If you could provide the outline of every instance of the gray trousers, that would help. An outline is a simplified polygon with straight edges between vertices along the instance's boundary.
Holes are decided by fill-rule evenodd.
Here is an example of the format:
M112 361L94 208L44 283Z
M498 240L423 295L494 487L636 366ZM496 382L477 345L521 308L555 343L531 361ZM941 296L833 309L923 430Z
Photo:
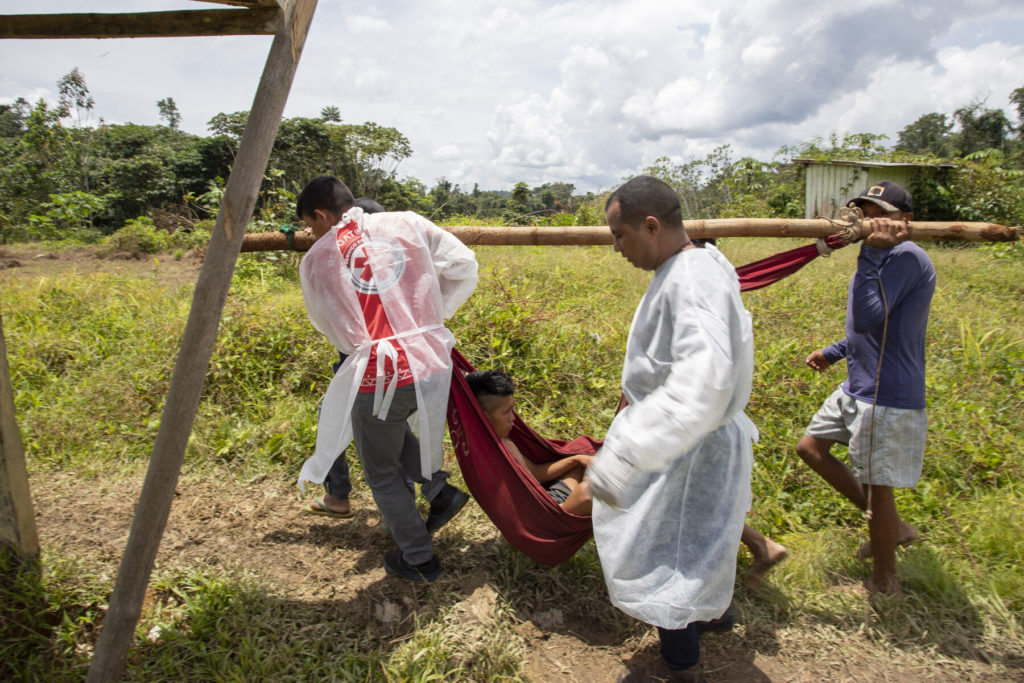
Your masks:
M434 556L431 539L416 504L412 482L429 483L421 474L419 442L405 420L417 410L414 384L396 389L388 415L382 420L372 415L374 392L362 392L357 395L351 413L355 446L364 470L364 476L379 510L387 523L393 537L408 563L418 565L428 561Z
M338 498L348 499L352 491L352 487L346 451L342 451L330 469L324 483L326 492ZM444 470L438 470L433 473L431 480L420 484L420 493L425 500L432 501L444 488L451 473ZM406 482L411 486L413 481Z

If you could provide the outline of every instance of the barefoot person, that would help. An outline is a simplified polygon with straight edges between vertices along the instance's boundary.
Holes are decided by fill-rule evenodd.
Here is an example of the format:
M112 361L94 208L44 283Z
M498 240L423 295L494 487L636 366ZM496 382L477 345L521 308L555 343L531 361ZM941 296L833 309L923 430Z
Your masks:
M605 209L616 250L636 267L655 273L636 311L629 334L621 386L628 405L617 414L587 471L592 493L594 537L611 600L621 611L658 628L662 658L645 668L621 673L620 680L704 681L697 622L719 619L730 605L735 578L737 549L751 499L752 440L758 432L743 412L750 395L753 371L753 337L750 317L741 300L736 271L713 245L695 249L683 228L680 202L667 184L648 176L631 179L611 195Z
M753 556L753 561L747 572L745 579L745 585L749 588L757 588L763 581L767 573L777 564L788 557L788 551L785 547L771 539L764 536L745 523L741 536L741 542L746 546Z
M835 489L868 514L869 542L860 548L860 557L873 557L872 576L866 585L872 593L901 594L895 567L896 547L916 539L916 529L898 516L892 487L914 488L921 474L927 427L925 404L925 333L936 280L934 268L925 251L906 239L906 221L913 219L912 197L904 188L887 180L870 187L848 204L859 207L871 223L872 232L863 242L849 290L845 339L810 354L805 363L820 373L844 357L847 361L847 379L825 401L797 445L797 454ZM852 469L831 455L830 449L836 442L846 444Z

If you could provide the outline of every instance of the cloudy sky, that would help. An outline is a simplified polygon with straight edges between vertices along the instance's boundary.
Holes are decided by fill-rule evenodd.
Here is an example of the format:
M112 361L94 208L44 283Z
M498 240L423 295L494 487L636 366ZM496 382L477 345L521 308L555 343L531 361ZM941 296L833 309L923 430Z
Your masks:
M735 155L769 159L779 147L836 131L885 133L893 143L900 128L928 112L949 112L977 100L1004 110L1014 120L1007 96L1024 82L1024 3L1019 0L860 0L846 3L796 0L611 0L470 2L466 0L321 0L284 115L316 117L325 105L338 106L346 123L370 121L397 128L411 140L415 155L398 167L399 176L415 176L431 187L442 175L466 188L509 189L516 183L571 182L581 191L608 189L663 155L682 162L729 143ZM56 100L56 80L78 66L95 100L95 116L110 122L159 123L156 100L172 96L183 116L182 128L204 136L214 114L249 109L272 40L271 36L113 40L0 40L0 103L16 98ZM4 0L2 14L214 8L218 6L182 0Z

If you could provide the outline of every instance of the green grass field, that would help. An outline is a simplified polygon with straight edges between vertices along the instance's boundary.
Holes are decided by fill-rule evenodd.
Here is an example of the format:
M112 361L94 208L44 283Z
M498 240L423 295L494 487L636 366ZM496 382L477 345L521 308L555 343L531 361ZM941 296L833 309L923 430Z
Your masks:
M928 333L929 442L921 485L896 496L902 515L921 530L922 541L900 552L899 569L907 600L871 607L858 589L870 566L853 558L866 533L866 521L797 459L793 447L819 404L845 376L841 365L819 376L802 364L808 353L842 337L847 285L855 266L856 247L839 251L772 287L744 294L757 334L755 384L748 413L762 433L755 450L752 525L791 549L763 591L736 590L744 625L728 635L705 637L707 657L721 669L716 680L744 680L728 670L730 658L743 657L783 680L842 680L849 661L862 662L858 675L873 681L910 672L919 679L1024 680L1024 416L1024 248L927 246L939 276ZM161 553L129 663L131 680L547 680L530 661L537 642L522 627L559 606L565 614L540 630L577 641L581 655L615 657L652 647L652 634L609 607L592 543L560 568L542 568L501 543L487 519L476 508L455 519L438 545L453 580L428 587L394 588L387 578L367 586L359 578L379 569L380 539L364 554L355 536L323 526L310 529L335 546L315 553L340 550L361 558L341 582L321 577L315 590L281 580L256 551L227 562ZM191 296L191 284L165 275L172 264L158 262L132 271L59 269L46 273L1 272L0 302L20 428L40 517L43 571L14 576L5 558L0 634L0 677L21 680L76 680L83 676L117 569L122 535L97 545L77 541L93 527L100 537L107 521L76 516L77 497L117 501L124 526L152 445ZM520 416L545 436L603 435L615 411L625 337L636 304L650 278L604 247L480 247L481 286L450 323L461 349L477 368L502 367L517 379ZM218 495L257 497L269 516L297 509L301 499L293 482L314 441L317 403L327 385L333 352L306 320L293 256L241 257L185 461L181 488L217 485ZM728 239L721 248L736 266L803 243L789 240ZM484 584L493 590L484 622L464 618L467 595ZM260 538L266 553L291 542L287 525ZM355 505L370 511L373 503L358 480ZM398 610L397 622L362 609L371 610ZM740 550L741 573L750 558Z

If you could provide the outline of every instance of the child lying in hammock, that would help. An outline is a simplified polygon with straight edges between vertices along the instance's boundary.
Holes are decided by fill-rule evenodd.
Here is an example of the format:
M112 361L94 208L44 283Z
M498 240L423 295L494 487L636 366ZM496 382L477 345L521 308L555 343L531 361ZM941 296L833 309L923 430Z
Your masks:
M579 515L590 515L592 503L588 482L583 481L584 471L594 456L582 454L570 455L562 459L542 464L535 463L525 457L509 437L515 418L514 384L509 376L499 371L476 371L466 375L467 382L483 409L496 433L514 457L548 492L552 499L568 512Z

